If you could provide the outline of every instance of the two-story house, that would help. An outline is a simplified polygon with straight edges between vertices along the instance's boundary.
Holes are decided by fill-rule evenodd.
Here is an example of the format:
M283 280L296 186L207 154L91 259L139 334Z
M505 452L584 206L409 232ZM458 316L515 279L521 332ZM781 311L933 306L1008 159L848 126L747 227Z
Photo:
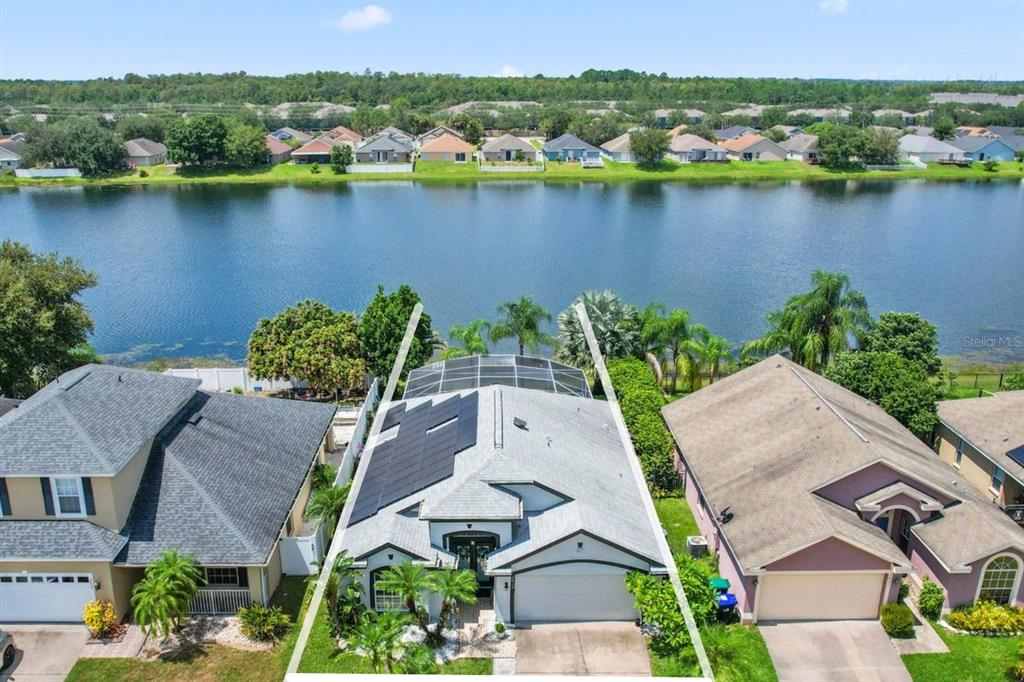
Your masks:
M87 365L64 374L0 418L0 622L37 621L81 621L84 604L95 597L112 601L119 617L130 611L131 588L143 577L144 567L167 549L191 555L203 569L206 583L192 604L196 611L233 612L240 606L269 600L281 577L280 541L298 530L309 494L312 469L333 445L330 428L335 410L331 405L201 392L200 381L111 366Z
M356 505L340 542L359 570L368 606L379 611L405 608L402 598L377 586L386 568L407 560L432 568L457 568L475 571L483 608L493 608L498 622L614 620L632 620L638 616L623 579L630 570L664 575L656 532L645 511L642 483L634 479L627 450L619 438L609 403L592 398L583 372L540 357L493 355L453 359L411 371L403 400L392 403L385 414L380 438L367 446L364 477L353 493ZM440 609L436 600L428 605L432 616Z

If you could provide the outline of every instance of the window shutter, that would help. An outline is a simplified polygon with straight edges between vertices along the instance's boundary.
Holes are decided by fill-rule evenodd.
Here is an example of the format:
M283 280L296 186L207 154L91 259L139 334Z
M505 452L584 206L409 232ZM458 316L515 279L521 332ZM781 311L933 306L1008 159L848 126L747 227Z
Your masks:
M10 502L6 482L4 478L0 478L0 516L9 516L12 514L10 506Z
M85 507L86 515L93 516L96 514L94 503L93 488L92 490L91 479L88 477L83 477L81 480L85 501Z
M237 566L238 579L238 583L239 587L249 587L248 576L248 572L246 566Z
M55 514L51 488L50 479L45 477L40 477L40 481L43 498L45 515L50 516L54 516Z

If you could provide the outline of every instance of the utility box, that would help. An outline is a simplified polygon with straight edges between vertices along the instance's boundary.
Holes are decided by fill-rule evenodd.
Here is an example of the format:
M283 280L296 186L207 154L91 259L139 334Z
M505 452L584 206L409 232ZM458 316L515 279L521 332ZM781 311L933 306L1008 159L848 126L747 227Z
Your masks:
M697 535L699 536L688 536L686 542L688 554L694 558L698 558L708 554L708 543L705 537Z

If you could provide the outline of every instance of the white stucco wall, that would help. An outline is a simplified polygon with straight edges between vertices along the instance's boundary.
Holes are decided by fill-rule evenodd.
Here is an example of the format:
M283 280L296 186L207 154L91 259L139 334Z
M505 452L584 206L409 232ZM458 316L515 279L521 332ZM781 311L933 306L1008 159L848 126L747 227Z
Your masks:
M650 570L650 563L601 541L580 533L575 535L512 565L513 572L521 572L530 568L552 563L570 561L578 562L587 561L604 561L622 565L641 570ZM577 546L578 542L583 542L582 549Z

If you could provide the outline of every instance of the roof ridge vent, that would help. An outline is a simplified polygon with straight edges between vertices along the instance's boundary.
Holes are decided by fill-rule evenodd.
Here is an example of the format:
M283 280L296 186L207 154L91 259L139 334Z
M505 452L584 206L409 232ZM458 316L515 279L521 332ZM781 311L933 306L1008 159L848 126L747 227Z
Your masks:
M494 449L503 449L503 394L499 387L495 392L494 411Z

